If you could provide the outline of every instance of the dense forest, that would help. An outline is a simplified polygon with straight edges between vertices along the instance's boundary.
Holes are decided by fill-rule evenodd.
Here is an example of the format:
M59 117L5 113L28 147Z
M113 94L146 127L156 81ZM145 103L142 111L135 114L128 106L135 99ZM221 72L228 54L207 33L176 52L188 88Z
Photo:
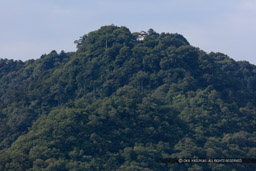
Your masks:
M139 32L131 33L128 28L111 25L102 27L98 30L86 34L76 41L77 52L59 52L53 51L35 60L19 61L0 59L0 170L14 170L18 171L27 170L127 170L233 170L255 170L256 164L250 163L226 164L189 164L165 163L159 161L166 158L256 158L256 66L244 61L236 61L221 53L207 53L193 46L180 34L157 33L152 29L142 36Z

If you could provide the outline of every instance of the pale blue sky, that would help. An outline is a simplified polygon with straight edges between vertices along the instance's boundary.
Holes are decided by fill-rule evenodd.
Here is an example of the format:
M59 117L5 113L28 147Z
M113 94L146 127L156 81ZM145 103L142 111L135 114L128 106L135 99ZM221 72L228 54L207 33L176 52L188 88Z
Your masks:
M147 0L65 0L0 0L0 58L19 59L23 60L39 58L43 54L48 53L52 50L57 50L59 53L62 49L67 52L76 50L75 46L73 42L81 36L91 31L97 30L102 26L111 24L128 27L132 32L144 30L146 31L151 28L158 32L180 33L185 36L192 45L208 52L212 51L225 53L235 60L246 60L252 63L256 64L256 0L173 0L163 0L159 1Z

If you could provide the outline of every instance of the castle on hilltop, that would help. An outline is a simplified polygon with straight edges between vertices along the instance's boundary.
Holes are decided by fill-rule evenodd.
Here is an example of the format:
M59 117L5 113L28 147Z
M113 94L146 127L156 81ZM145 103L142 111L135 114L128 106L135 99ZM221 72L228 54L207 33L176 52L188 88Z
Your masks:
M149 35L146 33L148 32L142 31L138 34L137 41L143 41L145 37L145 36Z

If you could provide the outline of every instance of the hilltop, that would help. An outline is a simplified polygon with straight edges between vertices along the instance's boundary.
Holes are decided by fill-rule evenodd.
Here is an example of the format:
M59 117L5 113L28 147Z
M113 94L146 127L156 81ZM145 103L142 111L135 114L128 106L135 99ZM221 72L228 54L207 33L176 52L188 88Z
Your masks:
M193 46L180 34L158 33L151 29L139 39L140 32L131 33L127 27L102 26L99 30L86 34L76 41L78 51L67 53L63 51L59 54L55 51L42 55L40 59L22 62L4 59L0 59L0 170L168 170L172 169L177 170L233 170L255 170L255 164L211 164L207 165L197 164L173 164L159 163L160 158L256 158L256 66L244 61L236 61L222 53L207 53Z

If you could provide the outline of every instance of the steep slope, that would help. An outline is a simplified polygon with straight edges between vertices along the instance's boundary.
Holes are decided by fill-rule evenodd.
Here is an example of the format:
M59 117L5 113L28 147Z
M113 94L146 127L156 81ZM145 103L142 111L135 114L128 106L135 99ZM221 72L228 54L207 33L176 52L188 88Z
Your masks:
M0 117L0 170L82 170L86 169L95 170L159 170L180 169L209 170L238 169L254 170L256 164L204 165L184 165L160 163L158 159L171 157L228 158L246 157L251 158L256 157L256 134L255 130L256 112L256 67L246 62L237 62L222 53L212 53L208 54L190 45L182 35L165 33L159 34L150 29L142 42L137 40L138 33L132 33L125 27L111 26L103 26L98 30L83 36L80 40L76 41L78 50L74 53L68 53L62 52L58 54L54 51L47 55L43 55L40 59L23 62L17 61L1 60L0 71L1 90Z

